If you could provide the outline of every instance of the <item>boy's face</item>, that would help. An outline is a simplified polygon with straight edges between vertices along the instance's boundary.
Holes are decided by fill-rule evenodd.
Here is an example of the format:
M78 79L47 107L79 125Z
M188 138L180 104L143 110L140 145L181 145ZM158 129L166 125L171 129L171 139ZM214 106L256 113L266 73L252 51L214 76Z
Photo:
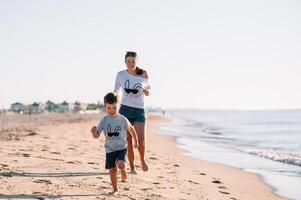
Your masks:
M108 115L112 116L117 114L118 112L118 104L116 103L111 104L107 103L105 105L105 109Z

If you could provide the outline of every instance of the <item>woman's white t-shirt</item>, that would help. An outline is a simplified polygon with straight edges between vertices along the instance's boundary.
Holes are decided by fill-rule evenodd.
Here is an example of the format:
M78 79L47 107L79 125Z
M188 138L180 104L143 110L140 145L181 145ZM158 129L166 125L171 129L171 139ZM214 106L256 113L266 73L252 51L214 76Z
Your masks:
M116 78L114 91L118 93L121 88L122 90L122 97L121 104L124 105L132 107L144 109L144 96L143 89L151 90L150 89L150 87L148 83L147 79L141 76L137 76L129 74L127 70L123 70L118 72Z

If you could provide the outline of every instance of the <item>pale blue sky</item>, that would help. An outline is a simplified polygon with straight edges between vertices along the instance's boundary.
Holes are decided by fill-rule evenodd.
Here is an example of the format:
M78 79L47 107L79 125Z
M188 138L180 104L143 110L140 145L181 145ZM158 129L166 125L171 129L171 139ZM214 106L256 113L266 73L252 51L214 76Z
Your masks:
M155 1L90 1L60 0L26 1L0 0L0 108L16 101L27 103L38 101L44 102L50 99L56 102L65 100L90 102L101 100L104 94L112 90L116 73L126 67L123 62L124 54L127 50L137 51L139 55L139 65L147 70L151 78L152 96L148 98L147 105L152 106L213 109L262 109L285 108L301 108L301 1L257 0L244 1L240 0L176 1Z

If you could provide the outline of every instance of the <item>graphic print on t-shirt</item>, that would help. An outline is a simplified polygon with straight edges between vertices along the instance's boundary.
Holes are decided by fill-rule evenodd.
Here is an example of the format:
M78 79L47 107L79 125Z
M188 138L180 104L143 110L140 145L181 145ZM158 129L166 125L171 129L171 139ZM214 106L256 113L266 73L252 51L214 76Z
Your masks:
M140 83L133 84L135 85L131 88L133 89L130 88L131 83L130 85L130 81L128 78L125 82L124 89L126 94L129 95L136 96L140 96L139 92L139 88L142 88L142 84Z
M120 126L116 126L114 130L114 132L112 132L111 126L109 123L107 126L107 133L109 137L115 136L116 137L120 136L119 135L119 131L121 131L121 127Z

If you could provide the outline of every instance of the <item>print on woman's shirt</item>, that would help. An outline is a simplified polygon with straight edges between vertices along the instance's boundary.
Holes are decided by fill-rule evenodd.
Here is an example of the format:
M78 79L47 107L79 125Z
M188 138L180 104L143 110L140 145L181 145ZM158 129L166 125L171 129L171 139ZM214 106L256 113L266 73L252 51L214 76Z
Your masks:
M141 83L137 83L132 87L134 88L130 89L130 81L128 78L125 82L124 89L126 94L129 95L136 96L140 96L141 94L139 92L139 88L143 89L142 88L142 84Z
M111 126L112 125L108 124L107 129L107 133L109 137L115 136L115 137L119 136L119 131L121 131L121 127L120 126L116 126L114 130L114 132L112 132Z

